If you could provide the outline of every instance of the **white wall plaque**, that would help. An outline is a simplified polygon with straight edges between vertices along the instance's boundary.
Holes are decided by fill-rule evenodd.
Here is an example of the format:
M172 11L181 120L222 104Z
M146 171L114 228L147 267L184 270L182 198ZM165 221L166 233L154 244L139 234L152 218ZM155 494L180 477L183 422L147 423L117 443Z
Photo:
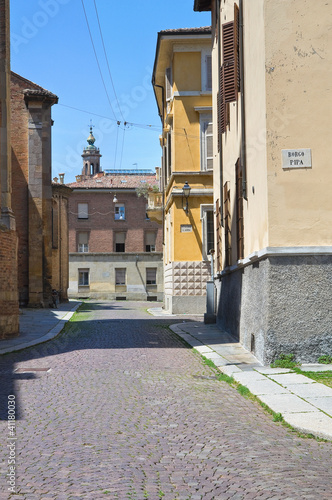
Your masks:
M180 232L192 232L192 225L183 225L183 223L180 227Z
M282 168L286 169L301 168L311 168L312 166L311 153L311 149L288 149L286 150L282 150Z

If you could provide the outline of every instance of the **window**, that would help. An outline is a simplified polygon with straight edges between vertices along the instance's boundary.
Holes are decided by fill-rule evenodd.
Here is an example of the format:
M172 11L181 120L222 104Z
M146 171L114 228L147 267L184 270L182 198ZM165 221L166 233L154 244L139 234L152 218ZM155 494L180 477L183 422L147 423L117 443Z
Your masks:
M78 218L81 219L87 219L88 217L88 203L78 203Z
M83 253L89 252L89 244L88 246L89 238L89 233L87 232L80 232L77 234L77 238L78 252Z
M212 91L212 61L211 50L203 50L202 52L201 59L201 63L202 83L202 91Z
M201 138L201 170L213 170L213 135L212 118L211 114L202 114L200 118Z
M116 204L115 207L115 220L125 220L125 208L124 204Z
M243 201L243 178L241 164L239 158L235 164L236 182L236 221L237 243L237 259L239 260L244 258L244 224Z
M125 252L125 243L126 233L124 232L116 232L115 235L115 252Z
M232 243L231 238L231 200L230 195L229 180L224 185L224 221L225 243L225 256L226 266L230 266L231 264Z
M157 268L146 268L146 284L149 285L155 285L157 284L156 281Z
M171 67L167 67L169 68L166 68L165 77L165 89L166 99L167 101L171 99L172 95L172 72Z
M87 269L79 269L78 272L78 286L89 286L89 270Z
M115 283L117 286L122 285L120 286L126 285L126 268L116 268L115 271Z
M156 250L156 233L153 231L149 231L145 233L145 251L148 252L155 252Z
M202 255L204 260L208 260L208 255L209 257L210 250L214 250L214 232L213 209L213 205L201 205L202 234Z

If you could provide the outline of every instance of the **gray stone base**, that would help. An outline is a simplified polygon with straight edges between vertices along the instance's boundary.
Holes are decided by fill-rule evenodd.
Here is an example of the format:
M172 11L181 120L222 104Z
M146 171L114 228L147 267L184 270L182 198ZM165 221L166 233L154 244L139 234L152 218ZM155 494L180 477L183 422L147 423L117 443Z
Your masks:
M165 310L173 314L204 314L206 311L206 296L184 296L176 295L174 296L165 294Z
M218 305L217 322L219 326L238 338L245 348L252 352L263 364L267 365L282 353L293 353L298 361L307 363L316 362L319 356L332 353L332 255L295 255L293 256L272 256L225 274L215 282L218 292Z
M148 293L150 294L144 293L122 292L117 293L103 292L91 292L88 291L80 293L73 293L69 294L69 298L74 299L87 298L103 300L117 300L140 301L147 301L154 300L155 296L157 302L162 302L164 298L164 294L160 292L152 293L154 292Z

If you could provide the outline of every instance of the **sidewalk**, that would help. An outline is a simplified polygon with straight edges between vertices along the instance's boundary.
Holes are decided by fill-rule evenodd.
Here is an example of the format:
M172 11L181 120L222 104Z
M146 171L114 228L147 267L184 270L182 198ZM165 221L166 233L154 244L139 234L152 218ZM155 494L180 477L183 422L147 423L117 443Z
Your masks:
M312 434L321 438L332 440L332 389L323 384L314 381L289 369L264 367L258 361L252 354L245 349L231 336L213 325L206 325L201 322L184 322L170 326L171 330L181 337L201 354L212 361L218 368L222 372L229 376L233 377L235 381L245 386L274 412L282 414L284 421L299 431ZM304 371L323 371L332 370L332 365L312 364L303 364L300 369Z
M65 324L72 316L81 303L73 300L66 303L59 304L58 309L22 309L22 314L20 314L20 335L14 338L0 341L0 355L20 350L50 340L59 334L63 328Z

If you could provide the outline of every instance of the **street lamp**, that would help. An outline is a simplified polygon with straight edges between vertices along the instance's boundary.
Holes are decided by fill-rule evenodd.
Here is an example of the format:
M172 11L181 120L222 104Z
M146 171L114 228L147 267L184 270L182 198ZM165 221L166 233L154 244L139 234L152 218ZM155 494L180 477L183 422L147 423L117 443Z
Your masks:
M187 215L188 213L188 199L190 194L191 188L186 180L185 183L182 189L182 207L186 213ZM184 197L186 202L185 207L183 205L183 199Z
M116 198L116 193L114 194L113 203L117 203L118 201L117 196Z

